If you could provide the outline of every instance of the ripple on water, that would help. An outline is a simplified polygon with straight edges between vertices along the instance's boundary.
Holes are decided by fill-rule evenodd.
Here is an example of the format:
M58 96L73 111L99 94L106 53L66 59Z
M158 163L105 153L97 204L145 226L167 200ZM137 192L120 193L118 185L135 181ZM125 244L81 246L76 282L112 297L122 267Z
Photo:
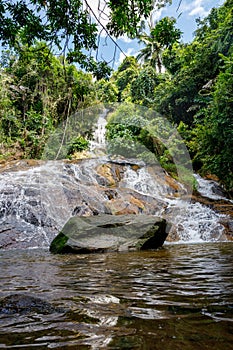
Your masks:
M111 349L191 349L195 350L212 348L218 350L233 349L233 293L233 276L232 272L233 260L233 243L227 243L180 245L167 245L162 249L152 252L137 252L119 254L79 255L54 256L44 250L0 252L0 281L1 285L0 298L17 293L36 297L46 301L54 307L54 312L45 315L38 310L32 312L0 315L0 348L25 348L94 349L106 348ZM57 308L62 309L62 313L56 312Z

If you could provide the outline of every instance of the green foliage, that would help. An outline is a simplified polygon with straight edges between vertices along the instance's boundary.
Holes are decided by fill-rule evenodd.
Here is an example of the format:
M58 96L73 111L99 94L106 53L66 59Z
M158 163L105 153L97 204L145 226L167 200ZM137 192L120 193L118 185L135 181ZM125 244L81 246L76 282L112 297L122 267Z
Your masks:
M97 82L96 81L95 87L96 91L97 99L98 100L105 103L117 102L118 98L118 90L116 84L112 81L107 81L103 79L102 79Z
M76 112L78 107L84 107L93 103L94 90L94 86L91 75L78 71L74 65L63 63L61 58L59 59L52 55L48 47L43 43L38 43L32 47L22 46L17 55L12 56L10 52L5 52L4 59L4 66L1 71L0 105L1 109L0 134L3 145L8 146L16 144L20 147L22 156L36 158L40 157L43 152L43 148L49 136L53 130L69 116Z
M115 112L111 114L108 120L106 136L108 143L108 149L109 153L114 154L119 154L124 156L135 157L143 151L140 140L139 141L141 130L146 127L147 122L141 114L139 109L134 104L130 103L119 104L119 107L115 111Z
M136 70L140 67L139 66L138 64L137 61L134 56L127 56L129 57L125 57L123 61L119 66L117 70L118 73L122 72L129 68L131 68Z
M208 95L209 91L205 87L218 76L222 63L221 54L229 55L232 46L233 38L233 25L232 8L228 0L224 5L218 9L213 9L209 16L204 20L199 22L199 27L197 31L197 35L191 44L187 45L173 45L171 49L164 52L163 57L163 61L166 67L172 75L168 79L168 81L164 82L156 88L155 95L155 105L158 111L165 115L177 124L182 121L189 125L193 124L194 117L203 107L207 106L210 100Z
M144 42L145 46L138 55L147 65L139 68L133 65L133 60L125 62L111 78L119 88L119 101L132 101L144 106L151 107L165 118L160 118L154 114L149 118L144 115L140 116L147 122L134 130L130 124L137 115L133 108L123 109L114 115L115 125L108 125L108 137L121 146L130 144L129 149L136 149L135 142L143 145L157 157L163 167L176 177L179 172L183 172L184 181L195 184L192 178L181 169L181 165L177 167L177 160L184 164L189 164L184 144L188 147L195 170L215 173L228 191L233 191L233 175L232 151L233 129L232 118L233 74L232 70L233 62L232 56L233 50L233 23L232 0L228 0L219 9L213 9L209 15L203 20L198 21L198 27L194 40L189 44L179 44L180 33L175 27L175 23L173 19L166 18L158 22L154 27L150 27L150 34L140 34L139 39ZM162 63L167 70L164 74L156 74L155 69L161 71ZM167 126L165 120L169 120L173 128ZM177 124L177 134L172 132Z
M228 57L221 56L225 63L222 70L218 76L212 94L213 98L211 102L203 112L205 113L204 124L200 125L198 123L198 118L196 129L200 132L197 132L195 142L199 145L196 150L196 156L203 164L203 171L212 172L218 176L229 191L233 191L233 160L232 156L233 142L233 121L232 117L233 103L233 53Z
M173 126L164 118L144 107L138 106L131 103L125 103L119 105L117 109L110 115L107 126L107 131L106 135L108 143L108 151L112 154L121 155L125 157L136 157L150 164L160 163L165 169L175 177L190 185L194 182L190 174L190 160L187 154L187 150L182 139Z
M164 18L157 22L154 27L150 24L150 31L149 35L145 33L140 34L139 38L139 42L143 43L145 46L140 52L137 57L138 60L142 60L146 63L148 63L153 67L158 70L160 74L162 70L162 54L165 49L171 50L172 46L179 41L181 35L181 31L175 28L176 19L168 17L164 17Z
M119 102L122 101L122 96L121 96L123 92L132 81L137 75L137 71L131 68L127 68L127 69L121 72L117 75L116 83L119 93Z
M145 66L139 73L137 77L132 81L131 86L131 92L132 102L139 104L146 105L144 106L149 106L153 103L154 99L154 95L155 87L160 83L160 79L156 72L156 71L153 67L149 66Z
M88 149L89 145L89 141L85 139L85 138L81 136L76 136L78 137L74 138L69 142L68 147L68 155L70 155L74 153L75 152L80 152Z
M148 0L133 0L135 1L122 0L118 1L114 0L111 0L107 2L111 10L110 17L110 22L107 26L111 33L117 36L123 35L125 32L129 36L133 38L137 35L141 28L142 24L142 18L148 18L154 6L154 1ZM163 6L167 3L171 3L171 0L160 0L156 2L157 7Z
M8 44L16 48L19 37L22 43L32 45L36 42L34 41L42 39L55 44L60 48L65 45L63 52L67 48L67 44L70 40L74 49L70 51L69 56L81 63L88 57L84 57L82 51L84 49L96 48L96 42L97 26L89 21L89 16L88 12L82 9L82 2L78 0L72 0L68 2L62 0L52 1L30 0L32 1L9 2L7 1L1 2L1 7L2 23L0 31L0 38L4 44Z
M86 66L81 64L81 65L83 68L87 68L87 70L92 72L93 76L98 80L104 79L108 79L112 71L112 70L108 65L107 63L103 61L99 62L94 61L94 59L92 58L90 58L89 63L90 64Z
M179 29L175 28L176 21L175 18L169 17L165 17L156 23L155 27L151 30L151 34L154 39L158 42L159 42L162 47L171 49L173 45L179 41L182 33Z
M110 69L104 61L98 63L93 60L88 53L89 50L97 49L98 45L98 27L97 29L98 17L90 2L78 0L71 0L67 1L61 0L26 0L18 1L14 0L10 1L0 0L0 7L1 22L0 29L0 40L4 44L19 49L19 42L30 46L34 45L36 41L45 40L52 47L58 48L69 62L78 62L85 70L93 72L98 80L109 75ZM108 29L115 37L124 34L135 37L141 25L142 18L148 18L154 6L154 1L150 0L137 0L133 1L127 0L115 1L105 1L110 9ZM163 5L171 1L167 0L159 0L157 5ZM98 6L99 15L101 11Z
M135 78L136 78L139 72L138 67L139 69L139 67L135 59L135 58L130 56L130 57L125 58L122 63L119 67L117 71L113 74L112 79L116 85L118 90L118 102L120 102L124 100L125 95L128 96L129 94L130 89L130 85L134 79ZM125 94L126 90L128 92Z
M18 112L14 106L11 96L10 87L13 83L13 78L2 70L0 72L0 143L10 142L10 140L14 139L17 135L21 127L21 123L17 116Z

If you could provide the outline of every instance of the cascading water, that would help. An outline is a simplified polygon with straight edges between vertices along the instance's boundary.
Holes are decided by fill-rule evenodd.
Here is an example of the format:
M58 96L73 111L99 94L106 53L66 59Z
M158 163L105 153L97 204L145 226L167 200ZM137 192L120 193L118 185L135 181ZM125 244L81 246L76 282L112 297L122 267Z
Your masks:
M125 208L130 204L130 198L134 198L134 201L143 201L144 205L142 212L167 218L173 225L173 229L181 242L192 242L224 240L224 226L220 223L225 216L200 203L195 203L185 198L185 188L177 182L175 188L165 181L166 173L158 168L154 169L146 166L134 167L130 164L122 164L108 160L88 159L76 164L71 164L60 161L55 162L51 161L36 167L17 171L5 171L0 174L0 206L1 210L0 215L1 224L0 239L0 245L5 248L18 247L17 243L23 248L47 247L51 241L69 218L74 215L96 215L100 213L113 214L111 205L117 201L126 203ZM109 184L107 177L102 176L99 169L106 167L108 173L113 165L118 178L115 185Z
M225 194L223 190L216 181L202 178L199 174L194 174L194 176L198 184L198 192L204 197L215 200L224 200L233 203L233 200L228 199Z
M144 213L164 217L173 224L171 231L172 241L190 242L216 241L225 239L223 221L229 221L228 217L215 211L208 206L192 200L184 186L173 179L162 169L158 163L153 166L148 166L144 163L134 159L109 159L105 153L105 130L107 110L103 111L98 120L94 138L91 144L91 150L94 158L80 161L76 164L60 161L39 162L36 166L22 169L23 161L16 166L16 170L4 169L0 175L0 248L25 248L48 247L51 241L70 217L76 215L96 215L100 213L117 214L132 212L136 214ZM217 183L202 179L199 175L195 175L199 188L200 195L215 200L224 200L230 202L224 195Z
M61 175L58 170L51 162L37 167L30 168L26 170L22 170L10 172L3 172L0 176L0 181L1 185L0 190L0 215L1 231L4 231L6 234L3 239L4 246L13 245L16 236L19 243L20 241L20 246L24 248L47 247L52 238L65 222L68 215L69 217L69 208L66 201L64 204L64 198L61 179L57 177ZM17 233L11 240L11 232Z
M106 118L108 111L109 110L105 109L102 114L101 113L97 121L96 126L93 137L93 140L90 141L90 150L93 151L97 152L98 150L102 150L102 152L106 145L105 138L106 128L105 128L107 123Z
M180 242L193 242L214 241L223 240L225 239L224 232L225 227L221 224L221 220L226 216L216 212L210 208L198 202L193 203L192 201L183 199L181 195L185 195L185 188L180 183L179 196L172 194L172 188L161 184L161 174L156 178L151 176L151 175L146 168L143 168L137 172L129 170L126 173L125 181L127 186L146 195L152 196L158 198L164 202L164 207L156 212L156 215L162 215L172 222L173 226L173 230L175 230ZM210 190L208 187L209 182L204 182L207 186L205 195L207 196Z

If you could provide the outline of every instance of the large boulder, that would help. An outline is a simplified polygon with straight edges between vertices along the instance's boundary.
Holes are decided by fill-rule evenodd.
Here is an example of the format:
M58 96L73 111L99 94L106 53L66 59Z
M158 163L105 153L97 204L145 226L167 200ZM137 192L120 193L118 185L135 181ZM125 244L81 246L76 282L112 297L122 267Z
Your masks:
M170 228L165 219L149 215L135 215L131 214L127 215L113 215L101 214L101 215L85 217L71 217L61 231L53 241L50 246L50 251L53 253L93 253L98 252L121 251L137 250L156 249L162 246L168 234Z

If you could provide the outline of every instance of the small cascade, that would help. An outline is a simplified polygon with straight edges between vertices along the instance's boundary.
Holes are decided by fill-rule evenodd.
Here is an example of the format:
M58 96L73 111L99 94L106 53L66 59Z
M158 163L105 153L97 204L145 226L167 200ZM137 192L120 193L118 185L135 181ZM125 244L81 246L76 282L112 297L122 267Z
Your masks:
M17 236L17 240L22 248L26 248L47 247L55 233L63 226L67 219L71 214L68 203L64 199L63 191L60 174L55 166L50 161L50 163L37 167L12 172L8 172L0 174L0 218L1 230L6 232L6 240L5 245L12 244L10 232L14 232Z
M185 195L188 193L183 186L177 182L175 188L168 184L164 179L166 175L165 171L159 166L153 167L149 167L143 166L145 167L139 168L137 172L132 169L133 168L128 168L125 173L124 179L124 183L126 186L143 194L149 195L161 200L166 200L168 203L173 201L179 196Z
M197 182L198 186L198 192L204 197L215 200L224 200L233 203L233 200L227 199L223 189L221 187L217 182L213 180L209 180L202 178L199 174L195 174L194 176Z
M221 219L225 216L216 212L210 208L198 202L194 203L188 203L181 200L177 202L173 208L172 220L176 233L179 238L179 242L183 242L196 243L202 242L221 241L226 239L224 233L225 228L221 223Z
M172 231L176 233L174 237L177 237L179 242L190 242L194 243L210 241L218 241L226 239L224 233L225 228L221 223L222 219L227 217L198 202L193 203L190 198L185 198L186 194L187 194L185 189L181 184L175 189L162 180L164 177L163 170L162 172L157 169L156 174L151 174L146 168L142 168L137 173L129 169L125 175L125 185L145 195L157 198L164 203L157 211L154 215L163 216L173 224ZM207 189L206 192L212 194L211 189ZM206 185L210 184L204 180Z
M102 114L101 113L98 119L93 137L93 140L90 141L90 150L93 152L98 153L98 151L102 151L102 153L105 149L106 144L105 143L105 138L106 128L105 128L107 123L106 118L108 111L109 110L105 109Z

